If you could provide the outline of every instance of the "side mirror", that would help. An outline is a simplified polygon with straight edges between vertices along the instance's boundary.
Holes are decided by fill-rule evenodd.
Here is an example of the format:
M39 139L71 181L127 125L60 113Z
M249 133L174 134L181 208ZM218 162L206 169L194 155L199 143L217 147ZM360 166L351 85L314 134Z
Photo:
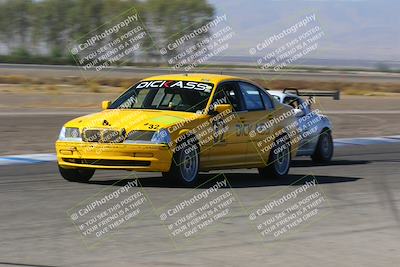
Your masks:
M217 104L216 106L215 104L213 111L216 113L221 113L227 110L232 110L232 105L228 104Z
M298 109L294 109L294 113L295 117L301 117L305 115L303 111L304 110Z
M102 101L102 102L101 106L103 110L105 110L109 108L111 104L111 101Z

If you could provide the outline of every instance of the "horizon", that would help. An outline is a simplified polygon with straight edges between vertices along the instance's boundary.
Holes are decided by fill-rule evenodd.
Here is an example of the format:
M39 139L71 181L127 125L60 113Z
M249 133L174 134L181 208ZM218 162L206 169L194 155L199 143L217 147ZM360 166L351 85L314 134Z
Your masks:
M313 1L299 0L295 2L288 0L251 1L239 0L232 2L224 0L209 0L211 4L215 6L217 15L227 14L228 18L227 23L231 25L233 29L237 33L225 55L230 56L249 56L248 48L261 41L272 34L282 31L285 27L289 27L297 20L302 18L306 15L315 13L319 24L326 34L321 40L319 49L305 58L352 60L400 61L400 31L398 27L400 23L400 18L396 12L400 9L400 2L389 0L378 1L374 0L337 1L333 0ZM270 10L269 15L265 16L266 10Z

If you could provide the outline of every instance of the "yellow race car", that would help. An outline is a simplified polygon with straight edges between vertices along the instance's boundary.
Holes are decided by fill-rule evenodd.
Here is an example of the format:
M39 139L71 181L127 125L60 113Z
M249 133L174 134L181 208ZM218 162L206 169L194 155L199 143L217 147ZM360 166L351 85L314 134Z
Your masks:
M295 127L296 119L290 107L280 103L263 88L248 80L232 76L205 74L181 74L149 77L132 86L114 101L103 101L102 105L103 111L73 119L63 126L55 145L60 173L68 181L88 181L93 175L96 169L115 169L133 171L146 171L162 172L163 176L177 181L185 185L192 185L197 182L199 171L239 168L258 168L260 175L267 177L281 177L288 173L292 156L296 155L298 143Z

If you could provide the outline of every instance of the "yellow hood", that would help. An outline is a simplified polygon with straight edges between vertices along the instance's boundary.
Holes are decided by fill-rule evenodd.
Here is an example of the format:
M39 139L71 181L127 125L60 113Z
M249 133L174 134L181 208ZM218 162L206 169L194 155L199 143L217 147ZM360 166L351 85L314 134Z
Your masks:
M169 127L175 124L180 123L197 118L200 115L193 113L177 111L153 110L139 110L117 109L111 109L100 112L91 114L73 119L65 124L66 127L76 127L81 129L86 128L111 128L120 129L124 128L128 132L132 130L156 130Z

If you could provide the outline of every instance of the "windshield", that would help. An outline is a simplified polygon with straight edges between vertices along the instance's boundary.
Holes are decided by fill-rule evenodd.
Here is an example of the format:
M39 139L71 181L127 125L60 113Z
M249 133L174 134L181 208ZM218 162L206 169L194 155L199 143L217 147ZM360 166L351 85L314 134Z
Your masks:
M180 81L156 80L154 81L142 81L130 88L122 95L110 105L110 109L146 109L169 110L192 112L201 112L205 109L214 84L189 81Z

